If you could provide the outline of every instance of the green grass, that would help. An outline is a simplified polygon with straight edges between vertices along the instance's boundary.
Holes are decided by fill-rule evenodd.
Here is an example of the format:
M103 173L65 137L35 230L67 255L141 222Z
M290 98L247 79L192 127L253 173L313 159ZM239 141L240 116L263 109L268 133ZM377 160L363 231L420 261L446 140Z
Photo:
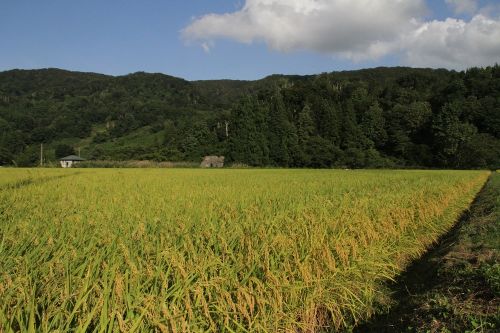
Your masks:
M130 151L139 150L147 150L152 147L156 147L163 142L163 131L152 133L150 126L141 127L121 137L110 139L101 143L92 142L97 134L106 132L106 124L101 124L93 126L90 136L81 139L77 138L57 140L45 146L45 157L53 164L57 165L57 159L55 158L54 151L57 146L61 144L69 145L76 150L79 148L83 157L89 158L94 150L98 149L102 155L112 159L125 160L129 159Z
M151 133L150 127L146 126L138 129L128 134L121 137L110 140L100 144L94 144L94 148L101 149L104 155L105 154L113 156L113 154L127 154L132 149L142 149L157 146L163 142L163 131ZM84 143L82 152L87 153L90 146L85 140Z
M34 177L37 181L19 187L0 187L0 327L5 331L60 331L263 332L317 332L327 329L347 328L371 315L386 297L382 284L393 278L452 226L462 211L467 208L488 177L489 172L463 171L343 171L321 170L191 170L134 169L104 170L42 170ZM30 170L0 170L0 183L10 183L16 177L22 179ZM65 177L54 178L54 173Z

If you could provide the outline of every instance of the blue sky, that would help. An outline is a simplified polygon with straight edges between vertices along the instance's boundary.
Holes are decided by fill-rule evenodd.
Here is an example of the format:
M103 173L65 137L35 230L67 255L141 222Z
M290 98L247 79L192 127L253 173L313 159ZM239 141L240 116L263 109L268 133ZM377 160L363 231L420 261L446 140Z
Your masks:
M363 40L364 45L356 44L353 56L349 45L338 48L333 40L329 49L318 48L324 41L319 40L312 43L300 38L291 46L286 43L294 38L282 37L277 31L268 32L256 26L260 13L254 11L247 26L242 27L232 21L222 22L222 26L214 27L214 15L204 19L207 14L251 15L242 11L245 0L135 0L49 0L1 0L0 5L0 70L19 68L27 69L53 67L71 70L96 72L114 75L121 75L137 71L160 72L192 80L203 79L257 79L274 73L293 74L306 74L380 66L408 65L438 67L441 63L433 56L442 50L425 50L425 54L408 46L395 46L395 40L404 40L408 38L385 34L387 45L381 55L363 57L369 53L370 42ZM426 14L419 13L421 24L435 20L444 23L447 18L459 18L467 26L482 9L498 1L477 1L476 10L458 13L453 5L442 0L428 0ZM490 49L482 62L489 62L499 54L490 33L483 41ZM443 67L466 67L472 65L458 59L455 63L444 63ZM411 44L427 46L431 37L420 38ZM496 11L486 15L493 24L499 23ZM332 35L343 27L332 26L326 24L320 29L332 29ZM247 33L250 28L252 41L242 41L242 34ZM463 59L478 57L463 53ZM231 19L224 16L215 16L219 20ZM407 15L407 8L396 15ZM210 45L208 53L201 45ZM301 32L308 27L296 26ZM493 35L498 32L494 24ZM357 36L362 35L364 31L358 31ZM188 34L182 33L191 27ZM367 22L368 31L372 24Z

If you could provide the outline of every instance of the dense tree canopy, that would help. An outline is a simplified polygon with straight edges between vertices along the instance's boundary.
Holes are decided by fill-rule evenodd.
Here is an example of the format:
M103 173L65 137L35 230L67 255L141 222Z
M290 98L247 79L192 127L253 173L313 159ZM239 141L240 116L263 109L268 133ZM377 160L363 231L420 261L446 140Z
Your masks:
M69 72L55 69L37 70L15 70L0 73L0 165L34 165L38 159L38 144L45 143L49 160L80 147L83 156L92 159L142 159L178 161L200 161L204 155L225 155L230 162L259 166L302 167L427 167L450 168L500 168L500 66L485 67L459 72L442 70L399 68L380 68L349 72L326 73L312 76L273 76L257 81L199 81L191 82L161 74L138 73L117 77L88 73Z
M60 144L55 147L55 158L59 159L70 155L75 155L75 151L74 148L66 144Z

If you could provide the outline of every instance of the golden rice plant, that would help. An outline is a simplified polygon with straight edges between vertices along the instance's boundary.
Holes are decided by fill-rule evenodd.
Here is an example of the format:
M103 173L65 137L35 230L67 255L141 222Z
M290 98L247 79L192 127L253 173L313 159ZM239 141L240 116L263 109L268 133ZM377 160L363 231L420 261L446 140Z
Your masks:
M489 172L463 171L351 171L329 170L211 170L180 169L37 170L0 169L0 331L7 332L118 332L316 332L345 329L373 314L386 296L383 284L397 276L410 261L421 256L432 243L452 226L486 181ZM28 176L37 181L21 182Z

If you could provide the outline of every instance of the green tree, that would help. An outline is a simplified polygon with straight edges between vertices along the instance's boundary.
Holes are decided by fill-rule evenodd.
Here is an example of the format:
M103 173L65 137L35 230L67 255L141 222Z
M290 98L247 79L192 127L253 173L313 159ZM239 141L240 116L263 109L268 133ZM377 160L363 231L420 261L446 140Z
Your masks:
M482 133L474 135L471 139L465 142L458 161L458 167L467 168L489 168L493 170L497 170L500 169L500 140L489 134Z
M12 164L13 155L10 152L10 151L5 148L1 147L0 148L0 165L8 165Z
M362 150L373 147L373 142L368 139L364 134L361 127L357 122L355 113L351 102L347 101L344 107L342 115L342 124L341 147L344 151L350 148L354 148L358 150Z
M312 112L310 107L306 103L306 105L301 111L298 116L297 125L297 139L298 151L296 152L295 163L298 166L309 166L311 163L311 158L309 146L314 143L309 139L313 136L316 130L312 116Z
M274 164L280 166L288 166L291 160L290 151L289 152L287 141L290 129L288 121L286 117L286 109L281 95L276 93L272 100L269 112L268 129L268 141L270 161Z
M469 123L461 122L459 118L460 112L460 107L458 103L447 103L433 121L432 127L435 140L435 148L437 153L438 163L447 167L461 167L461 161L463 160L464 148L472 139L477 133L477 128Z
M383 112L383 109L379 106L378 102L376 102L370 106L367 112L362 115L361 128L365 136L369 139L374 143L376 147L383 147L387 141L388 137L387 133L385 129L385 120Z
M229 161L244 163L249 165L258 166L266 165L269 160L269 152L266 135L267 131L267 108L260 103L255 97L246 97L239 102L232 110L229 123L229 140L228 157Z
M75 155L75 151L74 148L66 144L60 144L55 147L55 156L58 160L59 159L63 157L71 155Z
M323 138L319 136L311 136L308 140L306 148L306 153L309 159L307 167L320 168L329 168L337 164L341 164L343 160L343 153L338 147L334 146L332 142Z

